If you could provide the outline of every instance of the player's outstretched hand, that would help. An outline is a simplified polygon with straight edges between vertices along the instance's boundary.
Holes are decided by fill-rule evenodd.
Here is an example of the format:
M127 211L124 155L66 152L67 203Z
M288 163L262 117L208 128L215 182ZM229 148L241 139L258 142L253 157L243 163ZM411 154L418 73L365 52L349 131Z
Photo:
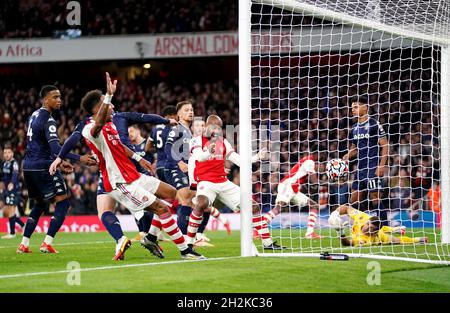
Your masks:
M59 167L62 173L65 174L69 174L73 172L74 171L74 167L68 162L63 160Z
M86 154L81 156L80 159L80 163L88 166L92 166L97 165L97 162L93 156L92 153L88 153Z
M58 168L59 165L61 164L62 160L61 158L57 157L52 163L50 166L49 170L49 174L53 176L56 172Z
M141 164L139 165L151 174L151 175L155 176L155 174L151 163L145 159L143 158L137 163Z
M109 95L113 95L115 93L117 85L117 80L114 80L114 82L112 82L110 76L108 72L106 72L106 82L107 92Z
M260 161L261 160L266 160L268 159L270 155L269 151L265 148L262 148L258 153Z
M170 126L174 126L178 125L178 121L177 121L174 119L169 119L169 124Z

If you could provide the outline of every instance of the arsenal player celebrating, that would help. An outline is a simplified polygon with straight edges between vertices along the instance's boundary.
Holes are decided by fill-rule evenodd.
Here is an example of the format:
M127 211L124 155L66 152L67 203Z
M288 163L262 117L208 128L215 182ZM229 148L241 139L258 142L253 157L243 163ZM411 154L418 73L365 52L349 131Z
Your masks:
M237 213L240 209L240 188L235 184L228 180L225 170L225 160L228 160L239 166L240 162L239 156L234 150L231 145L222 135L222 120L216 115L210 115L207 120L204 136L195 137L191 142L190 150L195 160L194 180L198 182L194 208L190 216L187 235L188 237L188 244L193 244L198 228L202 221L204 210L213 205L216 199ZM262 239L264 249L277 250L285 249L272 241L266 222L261 215L259 207L257 203L253 202L253 225ZM252 161L255 162L261 158L262 154L261 152L253 157Z
M308 182L309 178L315 179L316 175L311 175L316 173L314 160L312 156L308 155L300 159L299 161L281 181L278 186L278 194L275 202L276 204L274 208L262 217L269 223L271 222L273 218L281 212L282 207L289 205L291 203L300 207L308 205L310 209L308 218L307 231L304 238L311 239L321 238L320 236L313 231L318 217L319 205L314 201L300 191L300 187Z

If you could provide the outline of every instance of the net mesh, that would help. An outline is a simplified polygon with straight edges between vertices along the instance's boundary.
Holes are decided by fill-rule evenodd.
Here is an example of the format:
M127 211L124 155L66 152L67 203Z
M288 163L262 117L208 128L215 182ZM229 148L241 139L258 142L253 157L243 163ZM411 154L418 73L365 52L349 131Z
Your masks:
M256 131L253 138L254 153L265 147L270 151L270 158L254 164L253 185L254 197L261 205L262 212L266 214L277 207L277 199L288 199L289 204L269 223L273 239L289 249L283 252L315 253L320 252L353 252L432 260L450 260L448 245L440 244L440 62L441 48L431 42L401 36L352 24L338 22L334 17L326 18L276 3L272 4L252 3L252 58L251 62L252 120ZM448 1L401 1L305 0L297 1L336 12L434 36L450 36L450 8ZM348 203L358 210L382 217L384 226L397 227L386 236L402 237L400 225L406 227L405 237L428 237L427 244L367 244L348 247L341 243L338 233L329 225L328 218L337 207ZM356 95L367 97L369 104L369 117L374 125L381 125L388 141L387 164L383 169L380 182L372 183L381 158L380 130L371 126L366 130L370 137L355 139L352 129L359 120L353 116L351 98ZM361 150L364 141L369 143L376 137L375 143L378 161L371 161L362 169L362 156L357 156L349 162L350 174L347 181L332 182L327 178L325 167L329 159L345 157L353 143ZM301 182L299 192L294 189L280 197L279 183L304 156L311 156L315 161L317 174ZM322 238L311 239L304 237L311 218L311 202L304 206L305 199L299 193L305 195L318 206L319 210L313 231ZM357 241L352 226L355 222L349 218L350 225L345 230L347 238ZM257 242L260 252L275 253L263 249L263 243ZM356 134L365 134L362 122ZM359 190L359 198L355 201L354 191ZM342 215L343 222L349 216ZM365 169L367 176L360 174Z

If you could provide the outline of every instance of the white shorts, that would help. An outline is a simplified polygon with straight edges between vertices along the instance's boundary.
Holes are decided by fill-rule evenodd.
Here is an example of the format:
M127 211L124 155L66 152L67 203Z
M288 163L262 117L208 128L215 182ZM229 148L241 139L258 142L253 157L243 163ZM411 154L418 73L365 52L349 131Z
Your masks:
M309 197L304 194L300 192L295 193L292 188L292 185L289 183L280 183L277 189L278 193L275 201L276 203L283 202L288 204L291 203L295 205L302 206L304 206L308 204Z
M151 205L156 199L154 194L157 190L159 186L160 181L154 177L146 175L141 175L139 179L136 180L129 184L118 184L117 188L108 193L108 194L118 202L125 206L130 212L134 214L139 211L141 211Z
M210 207L214 203L216 199L218 200L226 206L236 212L240 211L240 187L230 181L226 180L228 181L221 183L214 183L207 181L202 181L198 183L197 188L196 197L200 196L204 196L208 198Z

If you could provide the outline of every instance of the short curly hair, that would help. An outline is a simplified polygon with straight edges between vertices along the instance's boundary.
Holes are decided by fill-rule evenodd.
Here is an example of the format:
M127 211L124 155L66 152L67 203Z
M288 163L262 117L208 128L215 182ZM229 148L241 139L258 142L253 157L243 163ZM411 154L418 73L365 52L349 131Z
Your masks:
M92 90L88 92L87 92L81 101L81 106L84 111L89 115L93 115L93 109L100 101L102 96L102 92L99 90Z

